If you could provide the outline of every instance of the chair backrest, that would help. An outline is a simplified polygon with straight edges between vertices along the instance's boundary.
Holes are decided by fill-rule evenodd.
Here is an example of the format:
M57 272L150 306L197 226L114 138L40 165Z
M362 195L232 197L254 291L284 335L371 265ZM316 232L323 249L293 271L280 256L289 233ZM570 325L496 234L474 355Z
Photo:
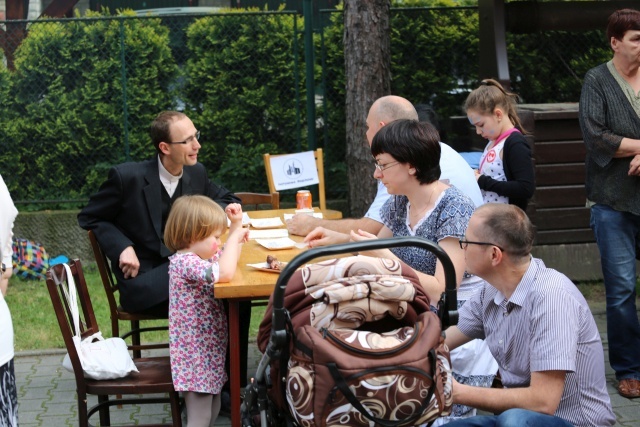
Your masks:
M264 193L238 192L234 194L239 197L243 206L253 206L253 210L258 210L258 206L264 204L270 204L272 209L280 209L280 204L279 193L275 192L270 194Z
M100 246L93 231L89 230L88 235L90 242L105 291L110 309L112 326L112 332L113 336L119 336L118 311L118 304L115 295L118 291L119 287L114 278L109 265L109 261L106 255Z
M84 377L82 368L73 339L75 329L70 309L69 290L68 286L69 278L63 264L57 264L49 268L46 275L46 283L67 351L71 362L78 387L84 384ZM79 313L81 336L85 338L100 331L97 323L80 261L76 259L68 262L77 290L77 301Z
M314 152L319 181L318 185L319 201L320 210L326 210L325 187L325 183L323 159L323 152L321 148L317 148ZM272 193L276 192L274 180L270 161L271 157L276 157L279 155L271 155L267 153L263 155L263 156L267 178L270 192Z

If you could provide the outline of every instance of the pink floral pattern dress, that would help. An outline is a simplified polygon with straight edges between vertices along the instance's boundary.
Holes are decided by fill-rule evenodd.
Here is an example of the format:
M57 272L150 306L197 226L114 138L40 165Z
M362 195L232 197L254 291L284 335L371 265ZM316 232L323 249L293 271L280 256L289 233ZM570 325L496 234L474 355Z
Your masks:
M169 323L170 357L173 383L176 391L188 391L212 394L219 394L227 378L225 370L225 362L228 337L228 323L222 302L214 297L214 284L219 278L219 266L216 257L205 261L193 253L176 253L170 257L169 273L170 277L169 294Z

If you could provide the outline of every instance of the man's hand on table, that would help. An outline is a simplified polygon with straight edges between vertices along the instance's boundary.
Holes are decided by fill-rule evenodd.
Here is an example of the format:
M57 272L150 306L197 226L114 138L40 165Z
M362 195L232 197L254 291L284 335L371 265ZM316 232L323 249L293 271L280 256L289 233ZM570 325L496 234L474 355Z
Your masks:
M314 217L310 215L302 214L295 214L290 220L286 221L286 226L290 234L301 236L305 236L311 232L315 228L320 224L320 219Z

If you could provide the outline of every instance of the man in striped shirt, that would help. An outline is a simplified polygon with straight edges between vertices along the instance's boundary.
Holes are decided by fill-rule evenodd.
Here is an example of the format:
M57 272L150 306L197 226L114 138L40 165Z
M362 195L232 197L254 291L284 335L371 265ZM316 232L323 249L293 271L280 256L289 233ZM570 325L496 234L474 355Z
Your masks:
M566 276L545 266L542 260L534 258L530 254L535 235L534 227L522 209L506 204L485 204L477 209L471 218L464 238L460 239L469 272L486 280L486 286L461 307L458 325L446 329L446 342L451 350L475 338L485 339L498 363L504 388L479 388L453 382L453 402L478 408L499 415L474 417L453 422L450 426L523 426L612 426L615 421L606 387L603 349L595 321L583 296Z

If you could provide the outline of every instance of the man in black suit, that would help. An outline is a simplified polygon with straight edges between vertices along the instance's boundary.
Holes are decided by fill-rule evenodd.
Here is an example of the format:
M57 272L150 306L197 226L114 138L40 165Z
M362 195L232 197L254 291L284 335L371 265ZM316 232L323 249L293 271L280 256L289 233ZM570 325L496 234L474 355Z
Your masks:
M158 155L146 161L121 164L111 168L107 179L78 216L79 226L94 232L98 241L110 260L113 272L120 287L120 303L125 311L148 314L163 318L168 317L169 278L168 269L168 257L173 253L164 245L163 234L167 217L172 204L180 195L200 194L210 197L223 208L232 203L240 203L240 199L228 190L210 181L203 165L197 162L200 133L185 114L173 111L167 111L159 114L150 125L150 136ZM248 335L251 313L250 302L240 303L241 355L241 372L246 373ZM241 381L244 385L246 379L243 374Z
M150 125L150 135L158 156L146 161L125 163L111 168L107 179L78 216L80 228L94 231L98 241L110 260L114 274L120 286L120 303L126 311L167 317L168 310L168 257L172 252L164 245L163 234L166 220L173 201L181 195L194 194L206 195L224 207L231 203L240 203L240 199L228 190L210 181L203 165L197 162L198 152L201 146L198 141L199 133L190 119L184 113L169 111L159 114Z

